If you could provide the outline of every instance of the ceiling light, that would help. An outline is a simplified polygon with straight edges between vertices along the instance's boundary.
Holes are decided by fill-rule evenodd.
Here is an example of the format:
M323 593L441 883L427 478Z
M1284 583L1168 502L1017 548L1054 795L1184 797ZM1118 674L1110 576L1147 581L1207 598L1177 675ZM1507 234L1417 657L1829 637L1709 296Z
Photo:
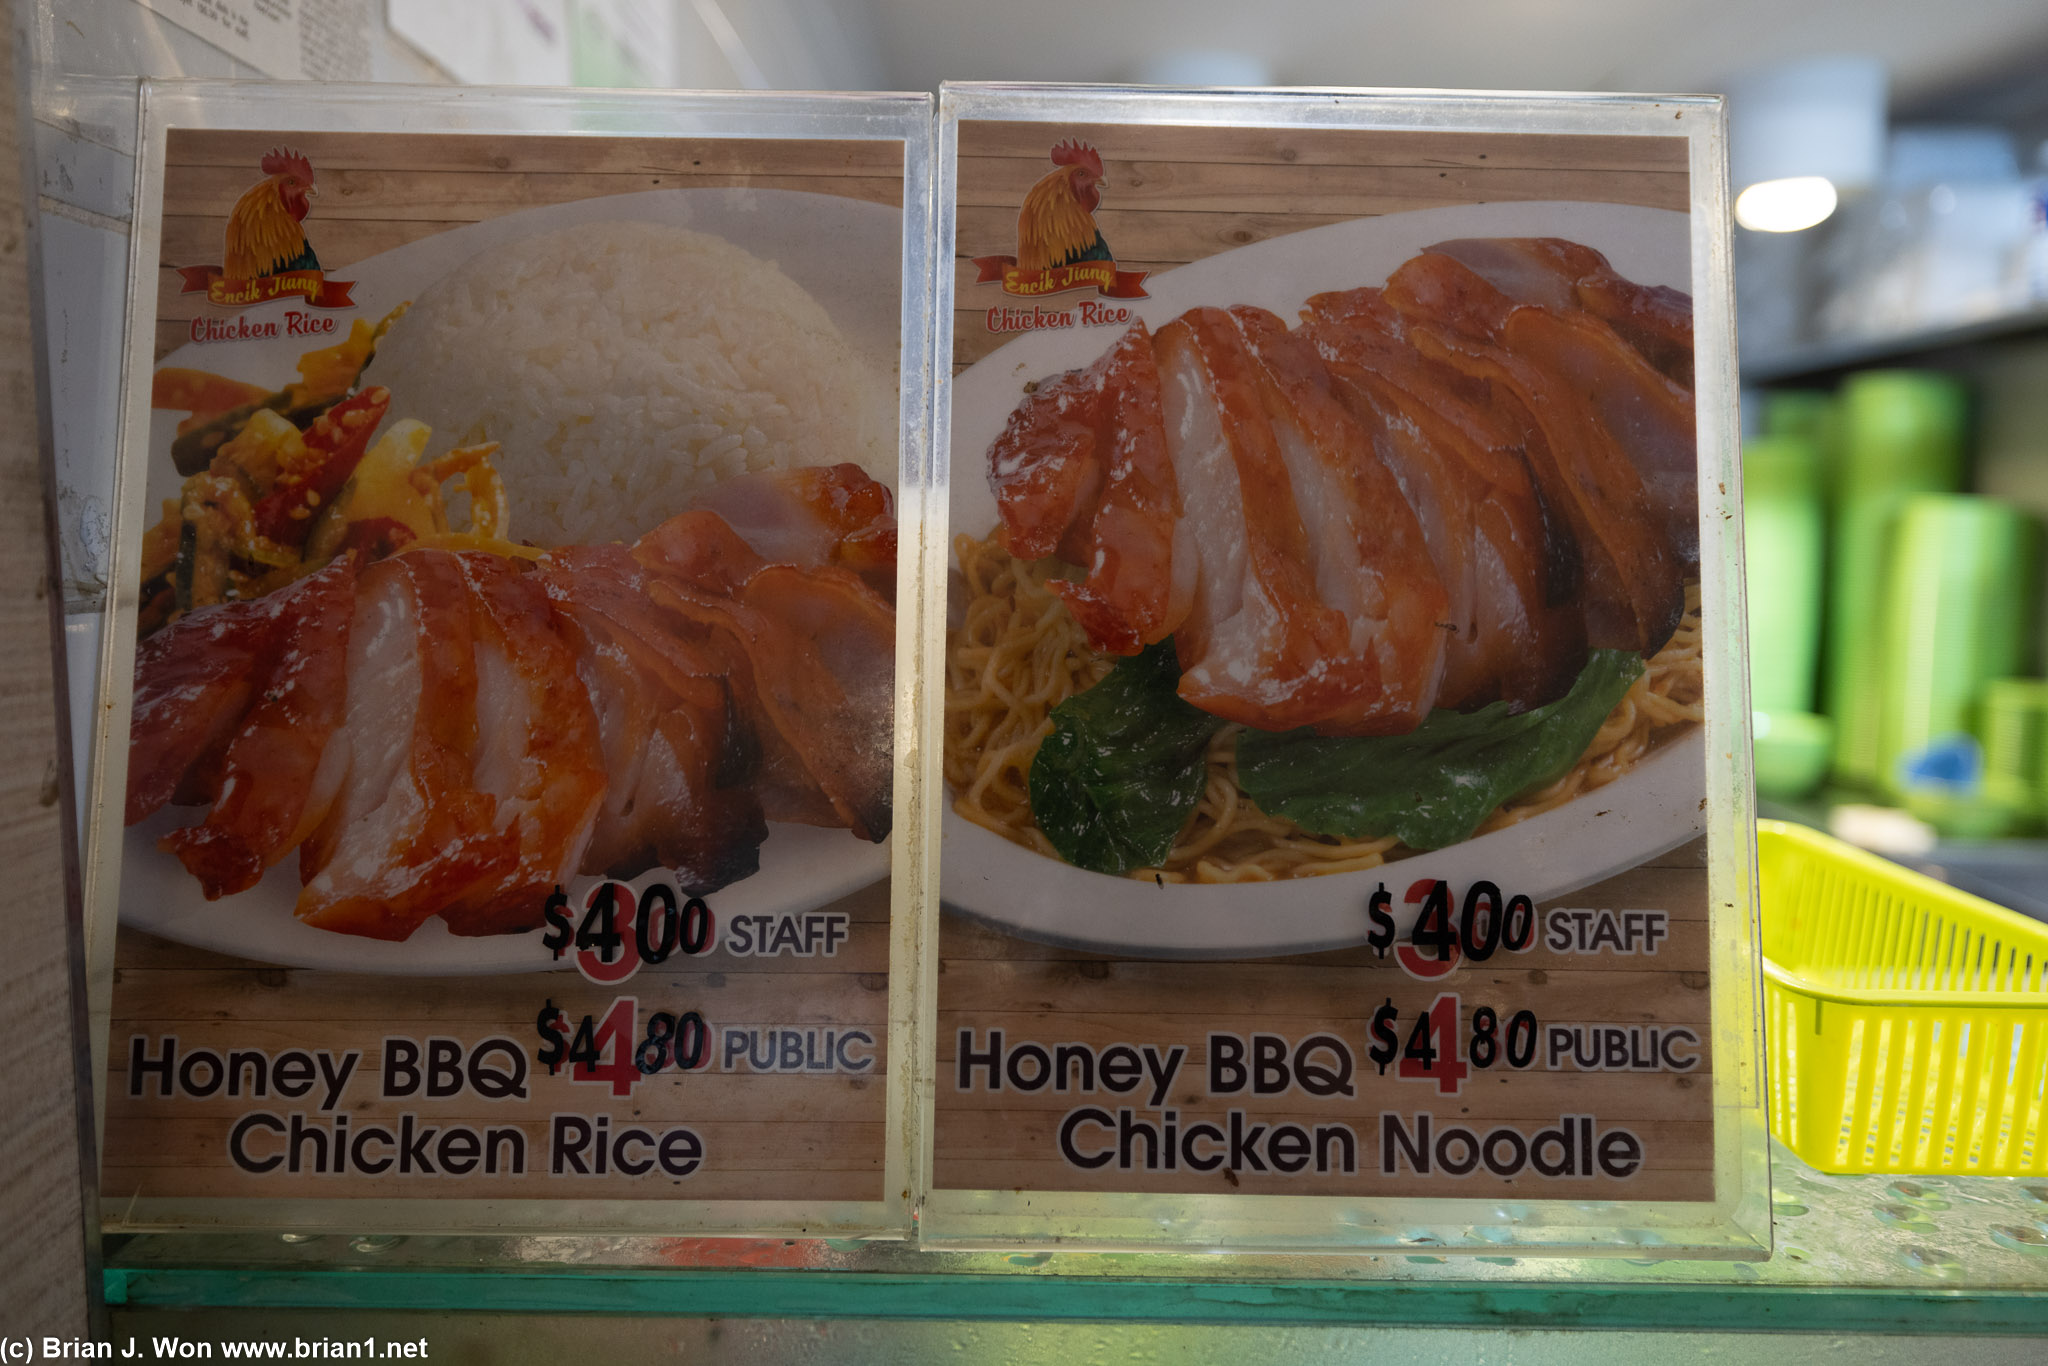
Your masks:
M1838 203L1837 191L1831 181L1821 176L1796 176L1765 181L1746 187L1737 198L1734 211L1737 222L1743 227L1755 231L1781 233L1801 231L1820 223L1832 214Z
M1791 233L1824 221L1835 208L1838 195L1876 183L1882 171L1886 140L1887 73L1883 63L1871 58L1827 56L1754 69L1729 83L1729 146L1731 182L1739 192L1735 217L1745 228Z

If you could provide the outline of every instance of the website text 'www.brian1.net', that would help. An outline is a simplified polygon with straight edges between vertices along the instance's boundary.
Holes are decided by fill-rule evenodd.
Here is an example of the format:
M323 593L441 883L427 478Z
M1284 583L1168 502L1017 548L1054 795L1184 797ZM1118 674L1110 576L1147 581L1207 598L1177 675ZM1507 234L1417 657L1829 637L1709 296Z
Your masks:
M161 1336L107 1340L54 1337L0 1337L0 1363L102 1359L147 1362L210 1360L276 1360L309 1361L338 1360L391 1361L430 1359L427 1338L401 1340L306 1338L214 1341Z

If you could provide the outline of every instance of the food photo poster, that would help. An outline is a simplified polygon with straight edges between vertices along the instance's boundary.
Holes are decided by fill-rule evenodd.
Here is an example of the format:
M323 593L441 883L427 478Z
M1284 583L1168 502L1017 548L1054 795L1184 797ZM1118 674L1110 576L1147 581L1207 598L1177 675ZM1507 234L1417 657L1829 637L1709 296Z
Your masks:
M927 1244L1288 1248L1685 1245L1705 1255L1758 1255L1759 1127L1740 647L1732 370L1718 102L947 88L941 94L941 269L951 271L940 440L949 451L933 1185L922 1229Z
M928 97L339 92L314 105L271 86L146 88L115 547L121 588L104 642L85 873L108 1227L591 1231L909 1238L934 1248L1759 1256L1768 1253L1723 115L1718 99L949 86Z
M910 1226L904 958L918 919L903 900L906 675L914 671L916 504L925 441L927 97L575 97L567 110L487 96L424 110L365 99L323 113L268 90L147 91L124 494L122 605L109 650L89 899L107 953L101 1193L111 1227L546 1228L900 1235Z

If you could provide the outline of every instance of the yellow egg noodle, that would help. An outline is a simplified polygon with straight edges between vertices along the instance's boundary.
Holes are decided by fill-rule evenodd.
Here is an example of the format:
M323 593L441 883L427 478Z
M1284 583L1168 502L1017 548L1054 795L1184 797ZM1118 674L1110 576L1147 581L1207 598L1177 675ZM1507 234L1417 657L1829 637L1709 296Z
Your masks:
M1051 709L1102 680L1117 660L1088 646L1085 633L1047 583L1067 571L1055 561L1023 562L1010 555L995 539L960 535L954 545L964 586L948 636L943 768L958 814L1019 844L1058 858L1031 814L1028 784L1030 766L1039 745L1052 728ZM1391 837L1350 841L1308 833L1287 820L1261 812L1238 784L1235 765L1237 725L1221 728L1208 746L1208 783L1194 814L1161 867L1135 870L1131 877L1169 882L1237 883L1370 869L1413 852ZM1608 717L1576 765L1558 781L1505 803L1488 817L1478 833L1497 830L1560 806L1625 774L1677 728L1702 721L1703 676L1699 585L1687 586L1685 613L1677 629Z

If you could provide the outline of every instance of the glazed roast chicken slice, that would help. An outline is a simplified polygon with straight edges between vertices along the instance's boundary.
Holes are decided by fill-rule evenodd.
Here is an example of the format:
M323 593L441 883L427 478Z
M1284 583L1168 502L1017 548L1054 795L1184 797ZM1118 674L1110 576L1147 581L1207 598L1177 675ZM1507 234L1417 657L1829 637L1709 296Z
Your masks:
M669 632L683 631L721 684L749 783L765 819L849 829L859 838L881 841L890 829L895 618L893 606L895 527L886 490L851 465L747 475L725 482L693 508L650 530L629 552L644 576L645 601L661 613Z
M1315 295L1294 329L1263 309L1193 308L1152 333L1136 324L1091 366L1043 380L1015 409L987 455L1005 548L1022 559L1053 557L1086 572L1083 582L1054 581L1093 648L1122 655L1172 634L1181 667L1180 696L1210 713L1267 731L1307 727L1331 736L1406 733L1434 707L1539 706L1567 692L1592 647L1655 653L1676 628L1698 554L1689 300L1676 291L1635 286L1591 249L1557 239L1476 239L1442 244L1406 262L1384 286Z
M1172 633L1186 616L1194 593L1193 557L1174 553L1175 536L1183 523L1164 425L1159 371L1150 334L1139 322L1090 367L1048 380L1039 400L1019 406L989 454L990 473L1004 521L1005 544L1021 558L1036 559L1057 553L1088 570L1083 582L1057 581L1052 586L1101 649L1128 656Z
M1507 239L1464 239L1436 244L1425 251L1453 257L1517 302L1538 304L1560 313L1579 308L1606 323L1669 380L1691 393L1694 386L1692 309L1689 295L1667 286L1641 286L1619 275L1598 250L1557 238L1515 238Z
M139 645L127 815L131 825L171 803L212 808L160 842L184 861L210 899L247 889L294 847L299 851L298 917L316 928L402 941L435 915L459 935L507 934L538 926L550 893L579 874L627 878L666 866L687 894L706 895L756 872L769 818L843 828L868 841L887 838L893 768L895 528L888 490L849 465L741 477L634 544L568 548L525 561L482 552L413 547L364 566L355 553L262 600L201 608Z
M1556 604L1573 593L1575 547L1551 525L1515 438L1480 405L1458 392L1458 376L1423 359L1400 337L1398 318L1371 289L1313 298L1301 332L1324 360L1335 392L1363 425L1417 517L1447 597L1445 668L1435 705L1463 709L1502 699L1523 707L1538 705L1566 688L1586 648L1580 617Z
M1584 312L1555 313L1545 309L1516 309L1503 332L1507 345L1521 353L1534 355L1589 405L1599 428L1627 458L1641 478L1653 514L1661 518L1666 541L1687 570L1697 569L1696 415L1692 394L1666 378L1595 318Z
M772 564L754 552L722 518L702 509L673 518L643 536L632 552L648 573L648 596L657 606L694 627L734 681L735 703L760 749L758 791L769 819L850 828L858 837L880 841L889 830L894 612L859 576L833 565Z
M1530 470L1550 507L1560 513L1578 545L1587 638L1590 646L1652 653L1668 638L1683 611L1683 557L1667 530L1676 515L1656 506L1634 457L1607 424L1596 392L1536 349L1556 339L1561 327L1541 306L1516 304L1448 255L1425 255L1406 262L1389 278L1385 298L1404 317L1407 338L1420 354L1486 386L1494 411L1521 439Z
M438 912L453 933L465 935L508 933L539 927L546 896L577 871L608 785L591 699L577 672L576 653L559 627L543 584L499 556L466 551L454 556L467 588L474 632L478 695L474 782L494 802L493 829L517 840L518 861L501 876L483 877L441 907Z
M295 913L310 926L400 941L444 906L479 884L511 876L519 861L519 832L497 824L494 798L476 786L478 671L470 597L455 553L427 550L392 557L365 570L350 639L347 717L328 748L341 770L337 795L325 825L301 847L302 888Z
M812 568L829 565L855 573L892 604L896 593L897 532L888 489L852 463L749 473L726 479L692 500L691 509L715 513L763 561Z
M1447 595L1420 523L1366 427L1337 396L1326 368L1310 342L1265 310L1238 307L1229 313L1257 366L1260 390L1306 537L1316 597L1340 613L1345 627L1343 666L1326 675L1340 695L1318 705L1308 723L1324 734L1404 733L1420 723L1438 694L1449 633L1445 628Z
M1171 455L1200 563L1191 611L1174 636L1182 672L1181 695L1198 707L1233 720L1280 730L1340 714L1349 698L1378 687L1373 662L1351 647L1351 625L1340 607L1322 601L1311 540L1262 389L1263 373L1228 312L1201 307L1161 329L1157 339ZM1352 558L1348 544L1331 549L1333 559Z
M1575 243L1547 239L1472 239L1439 244L1404 269L1412 286L1418 275L1434 275L1433 287L1444 291L1446 273L1425 257L1438 255L1457 262L1497 294L1497 298L1467 283L1462 291L1463 323L1507 344L1520 355L1567 378L1600 411L1603 422L1634 463L1666 521L1666 533L1689 566L1697 566L1695 427L1690 300L1674 289L1641 287L1617 275L1599 253ZM1422 293L1410 288L1410 303Z
M324 804L315 800L313 779L328 739L343 718L346 659L357 577L356 558L348 555L283 592L252 603L229 603L188 616L143 644L137 669L150 683L136 692L134 730L153 742L133 749L128 821L141 820L191 783L201 789L190 797L213 803L204 822L171 833L164 842L213 899L251 887L324 817Z
M671 868L685 893L702 896L757 871L759 846L768 837L760 801L746 780L744 751L731 714L729 686L711 652L693 642L646 595L645 572L623 544L551 551L539 576L576 655L576 671L592 703L608 782L579 871L629 879L655 866Z

